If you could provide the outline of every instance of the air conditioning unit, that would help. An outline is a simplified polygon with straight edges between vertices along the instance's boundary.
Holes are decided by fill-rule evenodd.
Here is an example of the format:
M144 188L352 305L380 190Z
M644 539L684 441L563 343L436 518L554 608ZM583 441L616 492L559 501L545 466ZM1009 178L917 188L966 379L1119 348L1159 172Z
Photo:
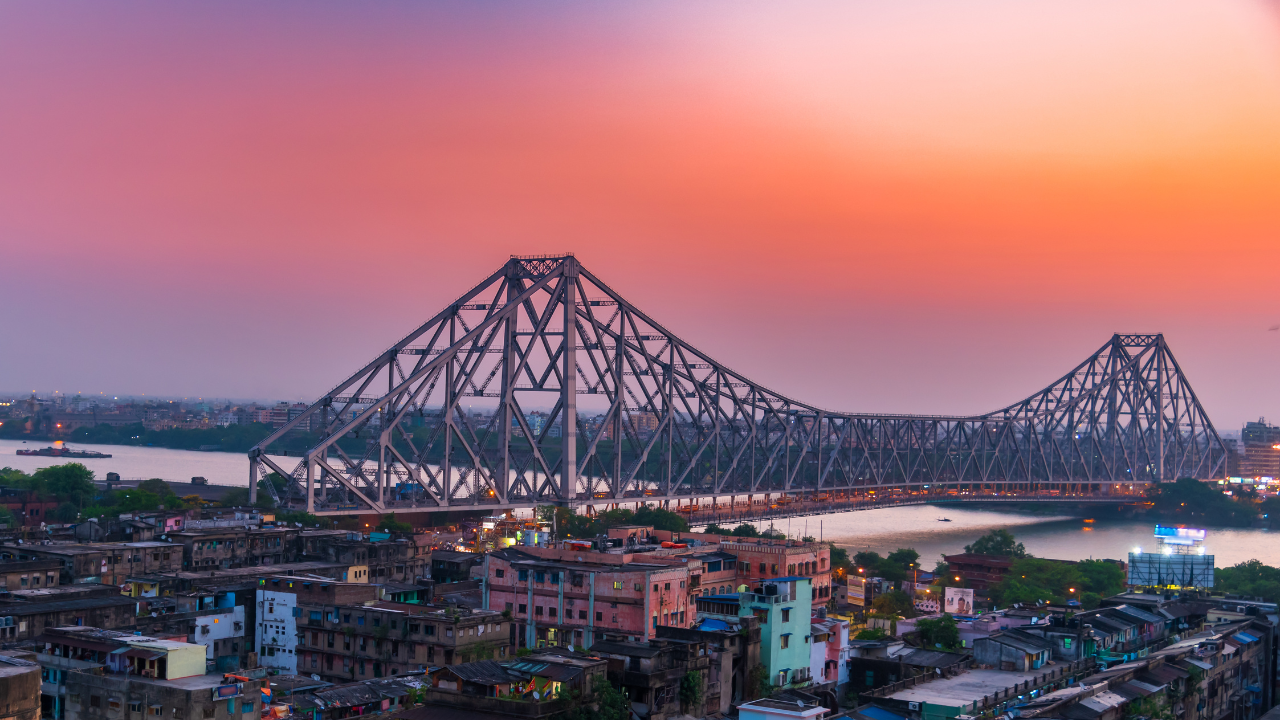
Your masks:
M916 711L920 709L920 702L908 702L909 710Z

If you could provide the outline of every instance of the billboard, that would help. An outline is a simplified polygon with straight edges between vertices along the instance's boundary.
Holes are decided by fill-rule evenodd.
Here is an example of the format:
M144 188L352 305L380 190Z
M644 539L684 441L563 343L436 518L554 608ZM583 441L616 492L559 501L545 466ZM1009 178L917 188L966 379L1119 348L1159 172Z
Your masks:
M849 577L847 587L848 603L861 606L866 605L865 598L865 579L860 577Z
M944 612L962 615L974 615L974 589L947 587L944 594Z
M1155 525L1154 536L1161 539L1164 544L1183 545L1191 545L1205 540L1208 531L1203 529L1180 527L1171 527Z
M1164 588L1212 588L1214 584L1214 555L1146 553L1129 553L1128 576L1127 582L1131 586Z

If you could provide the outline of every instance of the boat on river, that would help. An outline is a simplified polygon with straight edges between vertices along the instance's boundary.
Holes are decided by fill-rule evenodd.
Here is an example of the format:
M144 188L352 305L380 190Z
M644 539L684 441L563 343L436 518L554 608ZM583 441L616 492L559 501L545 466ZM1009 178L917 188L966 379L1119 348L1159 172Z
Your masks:
M59 457L63 458L86 459L99 459L112 458L111 454L88 450L76 450L65 445L63 441L55 441L54 445L40 449L18 449L15 454L22 456Z

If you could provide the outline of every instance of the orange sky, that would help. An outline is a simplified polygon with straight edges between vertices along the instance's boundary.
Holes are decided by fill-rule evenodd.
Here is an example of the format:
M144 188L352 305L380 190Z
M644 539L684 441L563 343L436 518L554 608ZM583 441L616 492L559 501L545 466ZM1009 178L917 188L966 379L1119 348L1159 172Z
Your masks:
M1280 17L1265 2L1076 2L547 3L234 4L213 8L144 3L0 5L0 258L9 275L0 332L25 349L0 356L0 389L312 398L515 253L574 251L596 273L683 337L778 390L841 410L975 413L1004 405L1048 383L1116 332L1165 332L1217 425L1228 430L1277 406L1280 308L1272 298L1280 255Z

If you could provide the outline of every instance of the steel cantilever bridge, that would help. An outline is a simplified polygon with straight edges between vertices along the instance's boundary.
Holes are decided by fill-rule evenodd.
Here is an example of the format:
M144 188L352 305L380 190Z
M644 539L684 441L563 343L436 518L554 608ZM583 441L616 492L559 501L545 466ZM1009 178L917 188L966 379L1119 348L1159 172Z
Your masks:
M255 496L263 473L279 473L287 482L261 483L282 506L322 514L524 509L543 504L588 508L645 502L684 508L710 498L709 508L774 506L799 500L826 511L920 498L1117 499L1139 495L1148 484L1184 477L1210 479L1223 476L1226 450L1161 335L1118 335L1049 387L1003 409L976 416L881 415L833 412L783 396L735 372L668 331L569 256L515 258L338 385L250 451L250 491ZM297 461L271 451L280 438L305 428L315 442Z

